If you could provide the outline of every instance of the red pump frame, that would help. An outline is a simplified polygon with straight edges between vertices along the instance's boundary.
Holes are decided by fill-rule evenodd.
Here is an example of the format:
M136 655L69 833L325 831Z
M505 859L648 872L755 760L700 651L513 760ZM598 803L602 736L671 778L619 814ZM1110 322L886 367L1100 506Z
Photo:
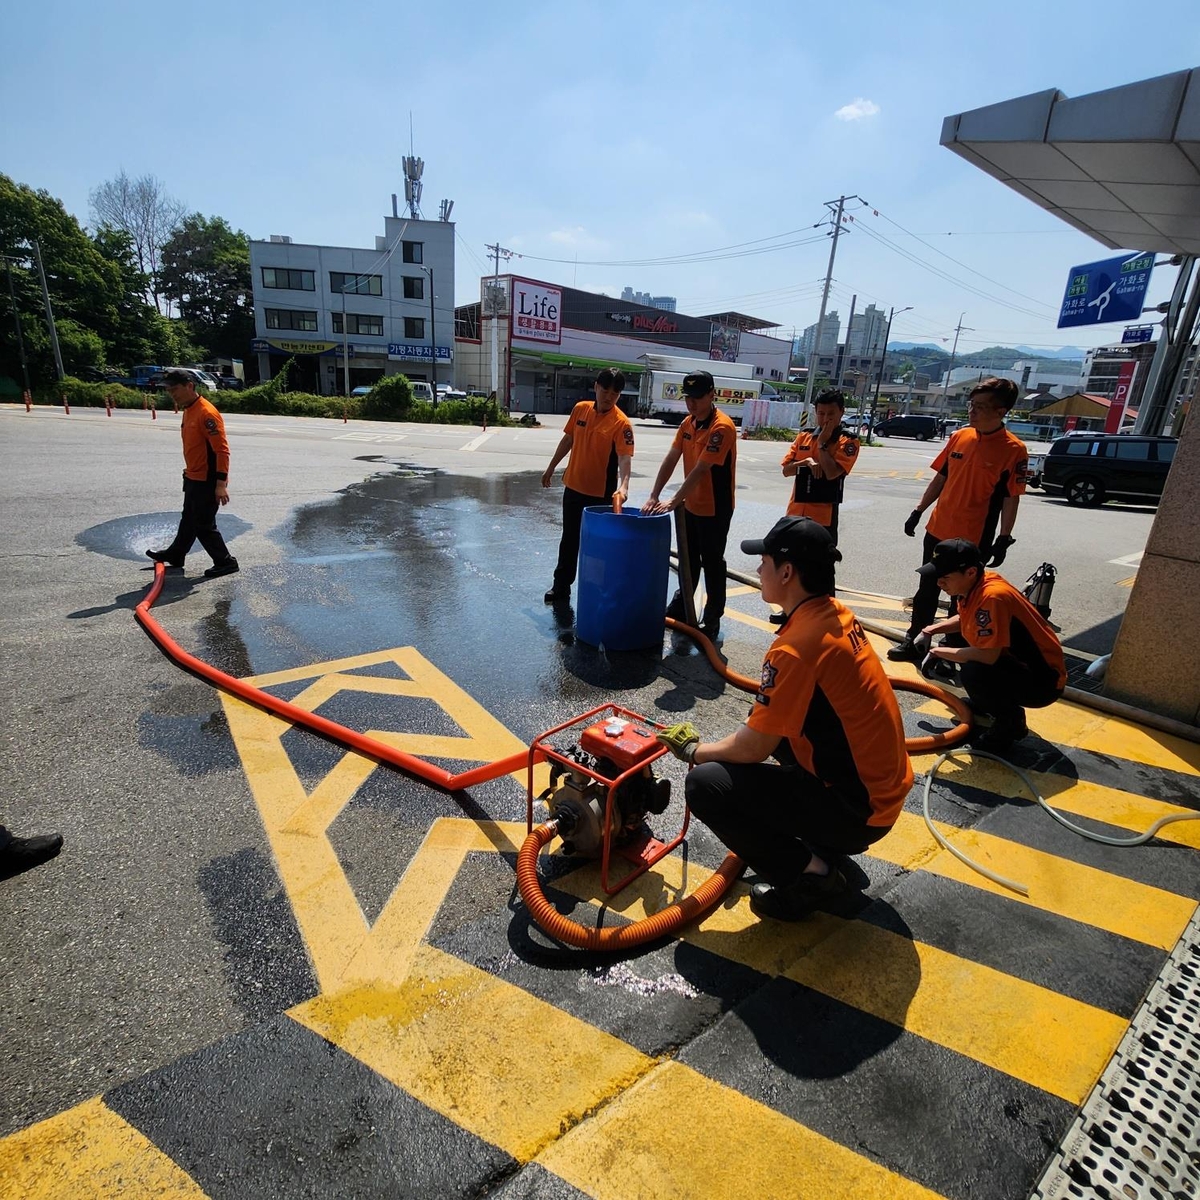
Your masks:
M677 836L666 844L652 837L617 849L619 854L635 864L635 869L615 884L610 885L608 877L612 848L611 827L615 793L625 781L668 752L667 746L660 746L647 757L615 778L610 779L564 755L548 743L548 739L567 730L593 723L598 716L626 718L655 729L663 729L662 725L632 711L611 703L596 708L546 731L531 742L528 754L527 811L527 831L533 831L533 769L536 762L552 760L571 770L585 775L607 787L601 858L601 885L606 895L613 896L683 842L690 823L690 809L685 805L683 825Z

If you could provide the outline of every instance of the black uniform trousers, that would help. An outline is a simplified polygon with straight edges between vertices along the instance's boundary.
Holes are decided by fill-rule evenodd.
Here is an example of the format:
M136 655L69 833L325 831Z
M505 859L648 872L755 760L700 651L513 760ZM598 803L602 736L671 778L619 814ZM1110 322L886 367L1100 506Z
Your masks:
M962 663L960 667L961 683L975 709L992 715L998 725L1023 724L1024 708L1045 708L1061 697L1064 690L1057 685L1057 674L1046 668L1039 671L1010 653L1003 653L993 665L976 661Z
M177 532L171 545L163 552L165 556L181 563L197 539L216 564L223 563L232 557L216 525L216 517L219 507L215 492L216 482L193 480L185 477L183 483L183 509Z
M914 639L922 629L933 622L937 614L938 599L941 593L934 575L920 575L918 587L913 599L911 614L911 621L907 636ZM927 532L924 536L922 566L932 560L934 550L941 540ZM948 645L962 646L967 644L959 635L949 635L945 640ZM957 597L950 597L948 616L952 617L958 613Z
M685 509L684 522L687 553L695 587L702 570L706 597L701 626L718 626L725 609L727 589L725 552L732 513L698 517ZM684 615L682 588L676 590L667 610L667 615L681 620Z
M822 858L835 854L858 854L887 834L889 828L867 825L863 813L798 764L709 762L693 768L686 777L685 798L693 814L764 881L779 888L796 882L815 852Z
M564 486L562 506L562 530L557 564L553 576L553 588L556 592L569 593L577 574L583 512L586 507L612 504L612 492L607 496L589 496Z

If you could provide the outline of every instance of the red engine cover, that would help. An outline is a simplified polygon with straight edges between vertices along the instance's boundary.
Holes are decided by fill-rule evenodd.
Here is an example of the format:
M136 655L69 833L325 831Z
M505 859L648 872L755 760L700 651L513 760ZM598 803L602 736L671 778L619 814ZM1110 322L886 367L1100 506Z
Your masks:
M580 740L581 748L594 756L607 758L613 762L621 774L642 762L659 747L656 738L656 730L649 726L614 717L596 723L584 730Z

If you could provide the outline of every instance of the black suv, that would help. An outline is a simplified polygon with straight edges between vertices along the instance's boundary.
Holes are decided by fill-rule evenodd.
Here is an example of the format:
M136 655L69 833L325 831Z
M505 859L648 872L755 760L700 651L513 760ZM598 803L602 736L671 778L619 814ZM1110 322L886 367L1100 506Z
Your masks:
M1058 439L1051 446L1041 470L1041 486L1048 494L1064 496L1071 505L1098 506L1109 498L1139 501L1160 499L1178 440L1174 437L1092 433L1073 433Z
M902 414L885 419L876 425L874 431L877 436L894 436L913 437L923 441L942 435L942 424L939 419L929 415L909 414Z

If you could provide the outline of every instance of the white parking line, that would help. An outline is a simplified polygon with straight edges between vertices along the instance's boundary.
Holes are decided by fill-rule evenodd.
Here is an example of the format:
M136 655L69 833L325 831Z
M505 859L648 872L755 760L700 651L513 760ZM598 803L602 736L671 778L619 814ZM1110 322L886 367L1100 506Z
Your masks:
M349 440L357 442L374 443L395 443L405 440L408 435L404 434L381 434L361 432L338 435L332 440Z
M492 432L488 432L480 435L464 445L460 447L460 450L466 452L473 452L494 436Z
M1119 558L1108 560L1110 564L1126 567L1135 567L1139 566L1144 552L1138 552Z

